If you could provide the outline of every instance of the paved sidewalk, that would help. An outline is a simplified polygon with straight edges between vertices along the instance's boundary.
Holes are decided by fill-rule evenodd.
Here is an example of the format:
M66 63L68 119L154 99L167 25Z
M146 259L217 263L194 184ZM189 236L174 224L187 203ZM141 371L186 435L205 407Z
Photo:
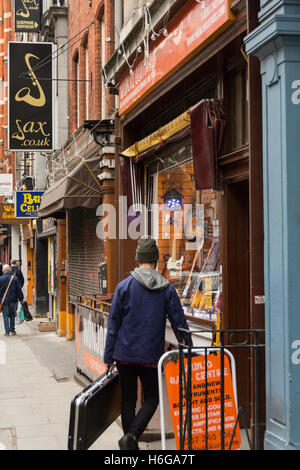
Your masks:
M70 355L74 342L66 342L65 338L60 338L54 333L40 333L35 329L36 319L30 323L24 323L16 327L17 335L5 337L3 323L2 314L0 314L0 446L10 450L67 450L67 445L70 405L71 400L82 388L73 378L74 371L71 370ZM117 440L122 436L121 428L115 422L98 440L90 449L118 450Z
M5 337L2 314L0 314L0 451L3 447L8 450L67 450L70 404L73 397L82 390L83 386L74 380L75 367L74 360L74 352L75 344L57 336L55 332L39 332L37 326L39 321L48 321L35 318L32 322L24 323L16 327L17 335ZM123 434L119 422L114 422L93 445L89 450L119 450L118 441ZM139 442L140 450L161 450L161 440L149 443ZM174 439L170 439L166 442L168 450L175 449ZM243 431L242 449L248 449L248 445Z

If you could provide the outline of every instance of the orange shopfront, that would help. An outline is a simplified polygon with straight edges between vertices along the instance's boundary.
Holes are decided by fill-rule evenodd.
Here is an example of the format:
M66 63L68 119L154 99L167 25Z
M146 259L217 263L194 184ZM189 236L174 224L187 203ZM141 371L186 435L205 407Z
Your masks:
M117 196L127 196L128 206L132 206L128 213L128 226L138 217L140 204L147 208L143 216L142 230L156 237L160 251L158 270L173 283L180 297L191 328L196 331L193 344L209 345L218 340L214 333L214 329L253 329L264 328L264 305L256 303L256 298L264 294L261 135L261 99L259 66L256 59L247 58L243 51L243 38L255 25L259 4L255 0L247 10L246 2L207 1L210 10L205 11L197 2L189 1L171 17L169 23L164 25L167 32L151 43L148 57L137 58L130 70L127 63L115 67L113 78L119 86L120 117L116 124L116 134L122 138L116 157L116 176ZM239 402L245 410L248 422L253 414L251 403L251 388L252 366L247 355L242 352L235 356L238 377ZM116 271L118 281L127 276L134 267L136 239L117 239ZM181 236L177 237L175 228L176 208L184 209L188 206L195 210L198 204L201 208L202 242L193 245L198 221L193 212L189 230L181 224ZM172 210L169 218L153 213L153 206L167 203ZM177 345L171 329L167 328L166 345ZM170 229L170 235L164 237L166 223ZM263 428L264 412L263 407L260 424ZM261 390L262 402L265 393Z

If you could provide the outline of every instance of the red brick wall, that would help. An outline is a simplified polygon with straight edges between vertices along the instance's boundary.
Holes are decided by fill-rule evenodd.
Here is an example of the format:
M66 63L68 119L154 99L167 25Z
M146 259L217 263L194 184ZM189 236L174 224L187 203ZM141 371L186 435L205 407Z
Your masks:
M75 81L75 69L74 58L78 56L79 76L80 80L86 80L86 73L85 48L88 52L88 75L89 81L92 77L92 83L88 83L89 90L88 97L88 103L86 103L86 81L77 82L73 81L69 81L69 133L72 134L77 128L76 116L77 110L77 85L79 88L79 125L81 125L86 118L86 106L88 106L88 119L93 120L101 120L102 100L102 76L101 72L102 56L101 19L104 18L105 24L105 37L111 38L111 42L105 41L105 63L114 50L114 4L113 0L93 0L90 7L88 0L70 0L69 13L69 76ZM104 117L111 115L114 104L113 97L106 92L105 106L106 112Z
M13 13L10 0L0 0L0 16L3 20L0 24L0 77L3 77L4 86L3 90L4 90L3 96L5 100L4 104L0 104L0 139L3 140L3 144L0 144L0 173L14 173L14 155L7 151L7 130L1 126L7 126L8 122L8 89L7 85L8 79L8 72L6 59L8 54L8 41L14 40L14 13Z
M4 60L3 62L4 56L4 25L2 21L0 24L0 78L4 76ZM1 97L0 95L0 101L1 99L0 106L0 139L3 140L3 130L2 125L4 125L4 105L2 102L3 98L4 100L4 93ZM0 18L3 18L3 13L4 7L3 2L0 2ZM4 145L0 145L0 161L3 161L3 153ZM2 83L1 86L1 90L5 91L4 90ZM0 170L1 172L1 167Z

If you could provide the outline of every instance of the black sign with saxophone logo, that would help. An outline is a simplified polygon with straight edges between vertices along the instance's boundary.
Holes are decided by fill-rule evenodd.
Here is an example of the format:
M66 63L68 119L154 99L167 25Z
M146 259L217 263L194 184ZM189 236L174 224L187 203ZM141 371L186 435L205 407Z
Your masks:
M39 43L9 42L9 150L18 151L53 150L53 76L52 43Z
M41 29L42 3L42 0L15 0L15 31L20 32L39 32Z

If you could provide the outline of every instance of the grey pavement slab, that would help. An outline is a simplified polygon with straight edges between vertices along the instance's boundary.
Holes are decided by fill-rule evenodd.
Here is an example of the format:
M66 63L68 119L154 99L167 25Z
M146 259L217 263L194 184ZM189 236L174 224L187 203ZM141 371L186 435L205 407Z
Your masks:
M25 323L17 327L17 336L3 337L3 321L0 317L0 341L5 350L5 361L0 362L0 442L6 449L39 450L62 450L63 435L66 449L69 421L70 403L75 394L82 390L81 386L73 380L74 368L74 357L70 355L73 347L62 338L58 338L55 333L48 334L44 337ZM59 440L56 436L60 436Z
M62 450L56 436L48 436L47 438L43 437L29 437L19 438L18 441L18 450Z
M63 338L59 338L55 332L41 333L37 331L37 320L17 326L17 335L13 337L3 337L3 321L0 313L0 340L5 346L6 360L4 364L0 363L0 440L7 449L30 450L67 450L70 406L72 398L82 390L83 386L76 382L73 377L75 372L74 355L74 342L68 342ZM92 446L90 450L119 450L118 441L123 434L119 423L115 421ZM141 442L140 449L160 449L160 442L147 443Z
M12 428L7 428L3 427L2 428L0 424L0 450L16 450L16 437L15 430L12 426Z

